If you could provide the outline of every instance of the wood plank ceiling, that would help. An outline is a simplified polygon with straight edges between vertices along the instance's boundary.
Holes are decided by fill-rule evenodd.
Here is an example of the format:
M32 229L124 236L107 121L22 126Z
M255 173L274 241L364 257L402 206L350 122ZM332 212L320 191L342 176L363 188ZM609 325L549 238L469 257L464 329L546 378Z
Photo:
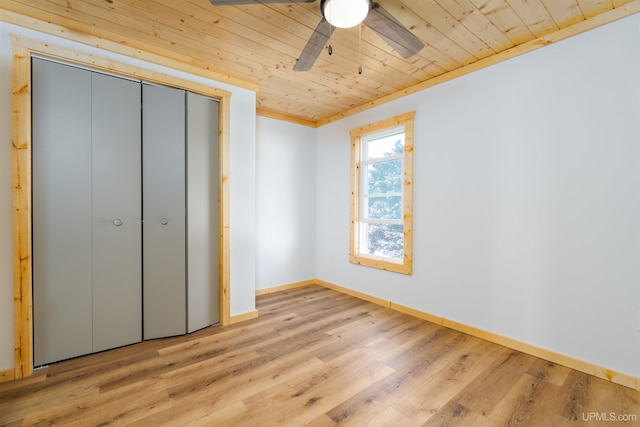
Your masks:
M258 86L257 98L258 114L285 119L309 125L319 125L345 115L348 111L375 104L377 100L408 91L431 79L444 76L471 64L478 63L532 41L588 21L598 25L597 17L622 7L629 14L637 12L637 0L377 0L380 4L417 36L426 46L416 55L405 61L366 26L336 30L330 38L334 53L330 56L325 49L309 72L296 72L291 69L321 17L319 0L313 3L257 4L238 6L214 6L207 0L1 0L0 8L59 26L69 32L87 34L226 75ZM358 65L363 67L363 74L358 74ZM359 48L359 30L363 41Z

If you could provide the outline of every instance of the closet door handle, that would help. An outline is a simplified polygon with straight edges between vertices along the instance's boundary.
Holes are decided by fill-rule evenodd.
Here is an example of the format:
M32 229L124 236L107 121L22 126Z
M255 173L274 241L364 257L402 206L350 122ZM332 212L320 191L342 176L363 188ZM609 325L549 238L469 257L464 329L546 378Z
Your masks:
M120 227L123 223L121 219L115 219L113 222L114 225L119 227L119 225Z
M167 225L169 221L168 220L167 218L162 218L160 221L161 224L163 225Z

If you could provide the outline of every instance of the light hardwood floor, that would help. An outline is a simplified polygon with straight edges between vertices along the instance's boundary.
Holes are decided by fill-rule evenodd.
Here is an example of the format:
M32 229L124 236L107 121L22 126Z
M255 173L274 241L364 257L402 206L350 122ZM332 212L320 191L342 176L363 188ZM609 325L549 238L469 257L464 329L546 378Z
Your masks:
M0 425L62 425L97 426L107 425L236 426L331 426L335 425L368 426L559 426L640 425L640 392L633 390L346 295L316 285L257 297L260 318L224 328L214 326L183 337L155 340L54 364L35 373L31 378L0 384ZM608 421L613 417L629 421Z

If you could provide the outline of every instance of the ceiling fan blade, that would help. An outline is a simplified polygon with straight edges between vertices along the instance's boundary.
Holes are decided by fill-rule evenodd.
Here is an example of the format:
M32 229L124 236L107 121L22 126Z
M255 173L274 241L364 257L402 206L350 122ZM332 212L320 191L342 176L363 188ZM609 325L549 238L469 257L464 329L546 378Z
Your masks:
M373 3L369 13L363 22L383 39L396 51L404 58L407 59L420 51L425 45L401 23L377 3Z
M209 0L214 6L231 5L259 4L280 3L312 3L317 0Z
M329 39L331 30L331 26L325 18L322 18L313 33L309 39L300 56L293 68L294 71L305 71L310 70L317 58Z

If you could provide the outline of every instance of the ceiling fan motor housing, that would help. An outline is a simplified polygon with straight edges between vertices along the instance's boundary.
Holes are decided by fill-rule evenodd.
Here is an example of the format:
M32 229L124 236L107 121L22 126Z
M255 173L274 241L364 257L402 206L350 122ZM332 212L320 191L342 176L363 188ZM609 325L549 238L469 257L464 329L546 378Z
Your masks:
M372 0L321 0L320 6L322 15L333 27L342 28L348 28L353 27L361 23L367 16L371 8Z

